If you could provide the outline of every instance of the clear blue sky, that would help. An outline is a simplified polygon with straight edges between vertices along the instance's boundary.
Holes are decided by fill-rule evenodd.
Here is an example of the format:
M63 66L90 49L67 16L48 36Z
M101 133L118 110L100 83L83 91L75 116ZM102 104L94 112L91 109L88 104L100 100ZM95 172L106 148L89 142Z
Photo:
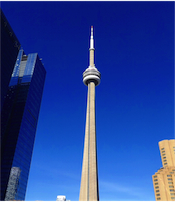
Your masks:
M70 200L79 200L79 194L84 140L86 105L87 88L82 81L82 74L89 64L89 48L90 26L94 25L95 51L95 65L101 73L101 83L96 89L96 123L100 200L155 200L152 182L152 175L162 166L158 146L158 142L164 139L174 139L174 23L174 2L1 2L2 9L20 42L26 54L37 52L42 59L47 72L35 143L26 196L26 200L56 200L57 195L65 195Z

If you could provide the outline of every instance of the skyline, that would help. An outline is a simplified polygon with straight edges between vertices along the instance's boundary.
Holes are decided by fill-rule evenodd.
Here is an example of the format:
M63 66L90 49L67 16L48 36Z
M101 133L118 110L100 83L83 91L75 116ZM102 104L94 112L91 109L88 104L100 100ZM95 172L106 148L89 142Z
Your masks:
M174 72L174 41L174 26L173 22L174 12L174 2L1 2L1 7L26 54L37 52L42 60L47 73L39 117L26 197L26 200L56 200L56 195L65 195L68 200L78 200L82 166L86 111L87 90L82 81L82 73L89 65L89 46L90 26L94 26L95 52L95 65L102 75L101 83L96 90L96 113L97 147L100 200L155 200L152 179L152 175L162 166L159 153L158 142L162 140L174 138Z

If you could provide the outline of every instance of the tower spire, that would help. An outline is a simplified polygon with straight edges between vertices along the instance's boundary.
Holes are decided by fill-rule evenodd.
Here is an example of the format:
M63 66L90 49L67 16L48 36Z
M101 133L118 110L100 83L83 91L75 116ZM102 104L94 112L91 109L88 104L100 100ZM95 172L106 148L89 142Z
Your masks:
M94 46L93 32L93 26L91 26L91 31L90 44L90 48L89 49L90 53L89 51L90 57L89 56L90 61L90 67L94 67L95 66L94 63L94 49L95 51Z
M93 26L91 26L91 31L90 44L90 50L93 49L94 51L94 45L93 32Z

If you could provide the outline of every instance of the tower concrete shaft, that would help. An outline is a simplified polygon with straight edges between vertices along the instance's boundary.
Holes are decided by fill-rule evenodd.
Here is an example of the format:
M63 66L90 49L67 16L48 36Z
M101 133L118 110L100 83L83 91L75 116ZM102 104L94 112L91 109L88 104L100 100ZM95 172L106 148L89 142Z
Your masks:
M90 65L85 71L83 74L83 80L84 84L88 86L87 104L86 121L85 135L84 146L83 162L82 169L81 181L80 192L79 200L82 201L98 201L99 199L98 177L97 160L96 138L96 133L95 112L95 86L97 86L100 82L100 78L101 76L99 71L95 68L94 61L94 52L93 31L93 27L91 27L91 31L90 50L89 48L90 54Z

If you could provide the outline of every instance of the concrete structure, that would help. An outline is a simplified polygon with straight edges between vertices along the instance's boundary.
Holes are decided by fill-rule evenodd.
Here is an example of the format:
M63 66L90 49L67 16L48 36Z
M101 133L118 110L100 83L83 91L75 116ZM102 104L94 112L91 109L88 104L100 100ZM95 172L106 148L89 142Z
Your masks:
M171 140L164 140L159 142L159 147L162 161L163 167L164 168L159 169L152 177L154 189L155 197L156 201L175 201L175 140L173 139Z
M164 167L171 166L175 166L175 140L173 139L171 140L164 140L159 142L159 146L161 157L162 162L163 166Z
M90 65L85 71L83 74L83 81L86 86L88 86L87 104L86 121L85 138L84 143L84 147L83 162L82 169L81 182L79 200L82 201L98 201L99 199L98 177L97 162L96 141L96 134L95 113L95 86L99 85L101 76L100 72L97 69L94 64L94 48L93 31L93 27L91 27L90 50L89 48L90 54Z

